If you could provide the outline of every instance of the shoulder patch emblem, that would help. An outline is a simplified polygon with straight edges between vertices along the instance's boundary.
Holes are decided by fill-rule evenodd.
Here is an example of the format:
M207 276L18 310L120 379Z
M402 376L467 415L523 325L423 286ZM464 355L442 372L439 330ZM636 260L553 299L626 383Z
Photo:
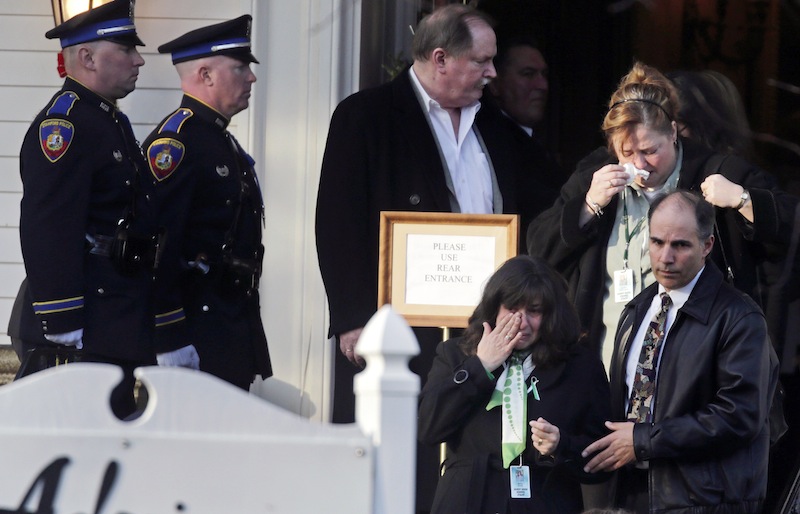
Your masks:
M67 151L74 137L74 125L66 120L60 119L46 119L40 123L39 130L39 135L41 148L46 158L52 163L58 161Z
M148 163L152 174L159 182L164 180L170 176L177 168L183 159L185 152L185 148L184 144L177 140L172 138L160 138L153 141L148 148L147 153Z

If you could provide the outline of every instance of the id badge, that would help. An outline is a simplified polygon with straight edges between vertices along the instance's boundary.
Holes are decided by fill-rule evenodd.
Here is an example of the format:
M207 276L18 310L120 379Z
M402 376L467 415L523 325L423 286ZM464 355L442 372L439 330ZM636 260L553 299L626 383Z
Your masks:
M530 477L528 465L512 466L509 467L510 477L511 498L531 498Z
M626 303L633 299L634 295L633 276L633 271L629 267L628 269L616 270L614 273L614 295L616 303Z

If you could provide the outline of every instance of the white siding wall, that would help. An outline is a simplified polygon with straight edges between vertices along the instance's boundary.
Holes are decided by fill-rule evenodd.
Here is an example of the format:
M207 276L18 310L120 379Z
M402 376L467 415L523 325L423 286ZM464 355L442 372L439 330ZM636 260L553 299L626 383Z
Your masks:
M327 343L327 317L324 290L318 268L314 235L314 214L320 166L331 113L340 100L357 88L360 0L256 0L254 16L258 30L255 34L256 55L259 59L256 99L250 109L254 130L248 145L265 175L262 186L265 190L267 224L265 234L265 280L262 308L276 375L265 382L262 391L272 399L280 398L290 410L319 419L329 419L328 404L332 362L332 345Z
M157 54L157 46L189 30L248 13L254 16L254 53L262 64L253 66L258 78L249 109L235 116L230 129L256 160L266 204L265 275L262 284L262 311L276 375L254 389L291 410L318 419L327 419L332 346L326 341L327 319L324 291L318 270L313 232L313 220L319 169L329 118L338 101L355 89L357 83L360 0L243 0L223 2L216 0L137 0L135 22L146 47L140 49L146 62L134 92L119 103L132 122L138 138L143 139L160 119L179 104L179 81L168 56ZM58 42L43 38L53 24L48 0L0 0L0 70L0 101L4 107L0 119L0 344L9 342L4 332L17 287L24 275L18 239L18 224L21 187L18 169L18 151L25 132L31 120L62 82L55 70Z
M18 287L24 275L18 237L19 209L22 188L18 170L18 152L27 126L61 82L55 70L55 44L42 36L53 24L49 4L43 1L31 2L16 2L9 0L0 0L0 11L0 66L5 72L0 75L0 98L4 107L0 120L0 344L8 343L6 332L7 322ZM43 37L32 38L30 34L37 34Z

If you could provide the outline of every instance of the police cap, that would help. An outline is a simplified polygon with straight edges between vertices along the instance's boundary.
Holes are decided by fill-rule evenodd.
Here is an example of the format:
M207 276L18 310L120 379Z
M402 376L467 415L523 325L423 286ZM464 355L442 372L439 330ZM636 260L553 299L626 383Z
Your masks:
M108 40L125 45L132 45L145 46L137 35L134 23L134 0L114 0L75 16L49 31L44 35L49 39L59 38L62 48L82 43L99 40Z
M257 59L252 55L250 36L252 19L251 15L244 15L235 19L196 29L158 47L159 53L171 53L174 64L210 56L225 55L246 62L258 63Z

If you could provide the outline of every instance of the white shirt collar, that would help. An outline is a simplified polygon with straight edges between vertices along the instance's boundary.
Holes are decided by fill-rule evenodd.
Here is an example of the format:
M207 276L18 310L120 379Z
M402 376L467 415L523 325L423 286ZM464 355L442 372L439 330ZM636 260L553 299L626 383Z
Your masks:
M675 289L668 291L660 284L658 286L658 295L667 291L676 310L680 309L687 301L700 276L706 267L704 265L689 283L680 288Z
M419 95L422 100L422 104L427 113L429 114L433 108L443 109L439 103L429 95L421 83L412 66L409 69L412 85ZM474 109L475 113L479 110L481 106L480 101L476 101L469 105L462 107L462 111L470 109Z

